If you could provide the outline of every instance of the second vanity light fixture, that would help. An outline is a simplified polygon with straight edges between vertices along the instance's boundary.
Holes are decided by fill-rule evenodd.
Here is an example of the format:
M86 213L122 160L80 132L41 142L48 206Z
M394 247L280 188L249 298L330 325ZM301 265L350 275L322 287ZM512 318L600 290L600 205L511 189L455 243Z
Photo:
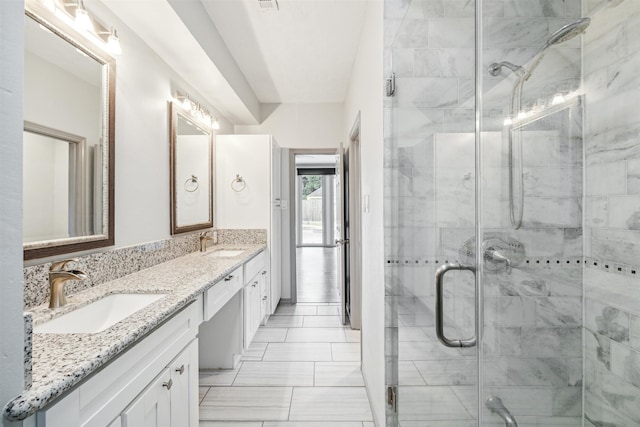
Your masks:
M114 27L110 29L94 17L91 16L85 7L83 0L40 0L52 13L71 24L80 30L85 32L93 38L95 42L112 55L120 55L122 51L117 31Z
M213 116L208 110L204 108L197 102L192 99L187 93L183 93L178 91L175 97L185 111L190 113L193 118L205 124L215 130L220 129L218 118Z

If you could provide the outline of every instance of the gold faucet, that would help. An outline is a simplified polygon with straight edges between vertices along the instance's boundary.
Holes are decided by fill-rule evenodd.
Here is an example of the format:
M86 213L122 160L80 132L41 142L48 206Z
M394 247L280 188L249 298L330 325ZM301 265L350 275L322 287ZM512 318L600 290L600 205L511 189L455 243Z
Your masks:
M213 237L208 234L212 232L209 230L210 231L205 231L200 233L199 239L200 243L200 251L205 253L207 244L206 242L209 240L213 240Z
M52 264L49 270L50 295L50 299L49 308L58 308L64 306L67 302L64 287L65 283L70 280L82 280L87 278L87 274L80 270L67 270L66 265L71 262L77 262L78 258L74 258L52 263Z

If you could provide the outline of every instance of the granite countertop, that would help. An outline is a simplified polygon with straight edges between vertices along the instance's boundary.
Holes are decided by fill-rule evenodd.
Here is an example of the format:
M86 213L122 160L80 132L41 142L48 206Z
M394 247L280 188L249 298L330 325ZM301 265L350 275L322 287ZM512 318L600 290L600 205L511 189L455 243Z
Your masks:
M32 337L32 387L6 404L4 414L7 419L13 421L23 420L45 407L62 394L73 387L141 339L174 314L196 299L201 294L236 268L256 255L265 248L266 244L252 244L230 245L223 244L210 247L206 253L196 252L97 286L68 297L67 306L53 310L44 305L32 309L34 326L90 303L106 295L116 293L149 293L166 294L166 296L101 332L93 334L62 334L34 333ZM210 257L211 252L220 249L244 249L243 253L234 257Z

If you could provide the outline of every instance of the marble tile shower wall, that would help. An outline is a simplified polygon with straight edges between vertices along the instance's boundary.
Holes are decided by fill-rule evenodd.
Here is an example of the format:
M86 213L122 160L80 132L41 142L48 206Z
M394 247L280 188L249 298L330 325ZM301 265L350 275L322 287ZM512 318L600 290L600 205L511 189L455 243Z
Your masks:
M475 350L446 349L435 340L433 280L435 269L444 262L458 260L460 246L474 236L475 137L474 58L474 1L464 0L385 0L385 74L396 73L397 96L385 100L385 245L387 383L399 385L399 415L400 423L448 420L454 426L472 425L477 412ZM582 257L582 176L581 103L524 128L526 208L525 227L515 232L508 226L506 148L503 121L507 115L513 75L493 77L486 73L483 84L483 139L485 167L483 171L483 225L488 234L513 237L525 245L529 261L511 272L488 275L484 280L486 288L485 391L501 395L522 425L580 425L582 366L582 264L566 266L566 261ZM485 65L504 60L525 64L556 29L581 15L581 0L484 0ZM575 40L549 52L525 90L525 107L549 101L558 90L570 91L580 86L580 43ZM464 338L473 332L473 276L462 273L448 273L445 303L447 336ZM488 422L497 421L487 414Z
M640 426L640 117L638 113L638 100L640 96L640 2L627 0L611 7L599 8L601 2L591 0L586 3L592 16L592 22L585 36L584 69L587 121L585 138L586 154L585 223L586 249L589 265L585 273L585 426ZM626 274L618 275L618 268Z
M80 257L73 267L88 273L88 279L80 281L69 282L66 288L67 296L89 288L191 253L199 249L199 240L198 233L194 233L148 243L96 253ZM24 267L24 304L25 310L46 303L49 297L48 273L51 262ZM219 244L239 244L266 243L266 230L258 230L218 230Z

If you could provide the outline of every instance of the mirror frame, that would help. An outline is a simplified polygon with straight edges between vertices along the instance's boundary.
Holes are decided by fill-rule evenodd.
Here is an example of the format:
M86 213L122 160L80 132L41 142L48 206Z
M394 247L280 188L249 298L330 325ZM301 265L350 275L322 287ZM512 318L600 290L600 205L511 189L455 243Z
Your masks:
M23 243L24 255L24 261L29 260L56 256L64 254L111 246L115 244L115 208L114 204L115 168L115 100L116 78L116 61L86 36L56 16L42 4L35 0L26 0L25 5L25 15L46 28L105 67L103 73L103 94L105 103L103 111L103 141L107 156L103 158L103 175L105 179L102 196L103 202L103 222L102 233L92 235L42 241ZM105 175L104 170L106 165L107 170Z
M175 102L169 102L170 124L170 226L172 235L205 229L214 227L214 168L215 163L214 140L214 134L213 129L196 122L192 119L190 114ZM209 136L209 150L210 154L209 165L209 219L205 222L180 226L177 223L177 203L176 190L178 187L176 180L176 167L178 116L182 116Z

